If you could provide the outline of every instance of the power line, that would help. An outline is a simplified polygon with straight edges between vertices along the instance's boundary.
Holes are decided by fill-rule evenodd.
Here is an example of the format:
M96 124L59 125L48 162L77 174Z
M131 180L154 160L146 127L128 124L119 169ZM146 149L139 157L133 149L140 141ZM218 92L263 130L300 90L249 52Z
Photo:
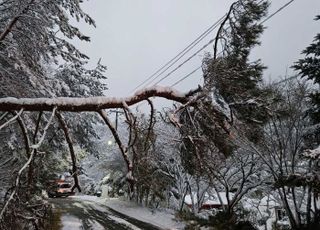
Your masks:
M291 4L291 3L295 1L296 0L292 0L288 2L281 7L276 11L270 15L259 24L261 24L265 23L267 21L275 15L277 14Z
M180 64L174 69L167 74L155 83L154 85L156 85L162 81L167 78L173 73L180 68L186 63L188 62L194 57L208 46L215 41L215 39L211 39L211 40L196 52L193 54L188 58Z
M151 82L148 83L144 86L146 86L150 85L153 81L159 77L164 73L171 67L176 63L196 45L211 32L220 25L227 15L227 13L223 16L210 27L193 42L187 47L172 59L157 71L139 85L134 89L133 88L133 92L135 90L147 82L151 79L152 79ZM202 36L203 35L204 35L200 40L196 42L196 40ZM211 40L208 45L214 41L216 40ZM258 4L259 4L265 0L261 0ZM179 57L177 60L174 59L178 57ZM174 60L175 60L172 64L171 62ZM158 73L160 73L156 76L154 76ZM193 46L191 47L188 49L189 46ZM196 43L192 45L195 41ZM227 29L230 28L229 26ZM179 56L181 54L182 54L180 57ZM164 67L168 66L167 67L167 68ZM192 57L193 58L195 55Z
M164 65L160 68L154 73L136 87L133 90L133 91L137 89L141 86L143 85L151 79L155 79L162 74L171 67L177 62L186 54L200 42L214 30L220 23L223 20L226 15L224 15L219 19L212 25L199 36L185 48L169 61Z
M174 87L175 86L181 82L188 78L196 72L202 67L200 66L198 67L188 74L181 78L170 86L170 87ZM272 83L272 85L278 85L285 82L289 81L298 77L300 76L297 75L295 76L294 76L281 80L277 82Z
M224 17L223 17L218 21L217 20L216 24L209 33L200 40L193 45L188 50L187 49L185 53L173 62L157 75L158 76L153 77L153 78L147 85L151 84L152 82L163 74L170 68L175 64L184 56L193 48L201 41L211 32L220 25L221 22Z
M155 85L159 83L170 76L173 73L178 69L182 67L183 65L189 61L200 52L204 49L210 44L214 41L215 41L215 38L211 40L204 46L202 48L192 55L190 57L180 64L180 65L170 72L165 76L155 83ZM281 11L290 5L295 0L291 0L285 4L273 13L261 22L259 24L261 25L269 20ZM180 83L182 81L186 79L192 75L193 74L187 74L189 75L185 76L179 80L177 81ZM222 52L222 51L218 53L221 54ZM198 68L200 68L199 66ZM177 84L174 85L177 85L178 83Z
M198 67L188 74L186 75L182 78L171 85L170 87L173 87L189 77L199 70L201 67L200 65L199 67Z

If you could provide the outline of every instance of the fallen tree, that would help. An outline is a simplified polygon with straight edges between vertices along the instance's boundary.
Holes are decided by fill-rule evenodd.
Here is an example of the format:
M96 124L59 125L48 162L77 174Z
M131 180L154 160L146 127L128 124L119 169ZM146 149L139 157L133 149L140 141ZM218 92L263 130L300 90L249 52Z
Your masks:
M153 110L153 106L150 98L154 97L158 97L181 103L181 107L185 107L195 103L200 98L199 95L202 95L202 90L200 86L198 88L185 93L182 93L170 87L162 87L156 86L136 92L133 96L124 98L95 97L81 98L62 97L52 98L16 98L10 97L4 98L0 98L0 111L7 112L18 111L16 115L0 126L2 128L15 121L26 111L40 112L56 110L56 116L64 132L70 152L70 154L72 161L72 176L73 174L75 184L73 188L77 188L81 191L77 176L76 155L73 146L72 140L70 135L69 128L63 118L61 112L97 112L111 131L121 151L123 157L127 166L127 179L130 185L132 191L134 180L132 174L133 168L132 161L128 154L133 145L130 140L126 146L119 137L116 129L112 125L104 109L120 108L124 110L128 124L132 123L134 119L133 114L130 112L129 107L143 101L147 101ZM134 138L130 138L133 142L134 142ZM179 109L174 112L175 114ZM4 113L7 115L10 113Z
M75 98L68 97L46 98L19 98L9 97L0 99L0 111L6 111L19 110L23 108L24 111L52 111L52 109L56 107L60 111L76 112L89 111L100 111L101 109L124 108L124 103L129 106L133 105L152 97L159 97L178 102L183 104L188 102L192 96L201 90L200 87L198 89L192 90L186 93L182 93L176 90L169 87L161 87L157 86L144 89L137 92L132 96L123 98L105 97L101 97Z

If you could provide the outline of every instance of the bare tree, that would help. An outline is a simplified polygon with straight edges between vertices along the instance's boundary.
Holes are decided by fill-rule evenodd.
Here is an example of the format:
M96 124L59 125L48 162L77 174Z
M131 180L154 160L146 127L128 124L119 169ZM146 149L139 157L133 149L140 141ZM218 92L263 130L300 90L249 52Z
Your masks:
M310 124L310 119L306 113L308 106L308 85L304 82L292 80L286 81L276 87L273 85L275 91L273 99L273 103L269 106L270 119L264 129L264 137L259 145L254 147L252 143L247 142L247 146L251 147L264 163L270 176L270 180L274 183L276 190L280 197L289 219L291 227L298 230L302 227L311 225L316 215L318 209L317 204L317 193L312 185L308 182L311 178L307 179L313 169L313 162L309 159L302 158L302 154L308 146L307 132Z
M221 162L220 166L213 170L213 183L217 183L216 186L226 193L227 206L225 209L226 213L231 216L235 213L236 209L243 197L253 190L259 190L260 186L266 181L263 174L263 165L261 161L257 155L253 152L246 151L245 149L237 149L234 154L225 160Z

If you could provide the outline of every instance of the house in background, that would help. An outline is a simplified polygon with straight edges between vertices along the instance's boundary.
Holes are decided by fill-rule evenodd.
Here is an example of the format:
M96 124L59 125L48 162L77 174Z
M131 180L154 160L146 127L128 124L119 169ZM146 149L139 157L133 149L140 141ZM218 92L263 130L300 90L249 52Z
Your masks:
M284 209L281 204L281 202L276 199L275 198L275 197L271 195L266 195L268 196L265 196L261 199L257 199L243 198L242 202L241 202L244 209L256 213L256 219L257 223L256 223L259 230L272 230L274 224L281 225L286 227L289 226L288 218L287 217Z
M259 230L272 230L275 223L279 226L280 225L285 227L289 226L289 222L284 209L281 204L281 202L276 199L271 195L267 195L261 199L243 198L241 203L243 208L248 211L251 211L256 214L254 216L257 226ZM194 208L199 211L208 210L222 210L228 206L228 202L226 192L214 193L210 194L206 192L200 200L198 204L198 197L196 193L192 193L192 198L190 194L185 196L184 202L188 207L191 211ZM233 198L234 194L229 192L229 201Z
M199 210L221 209L222 209L228 205L227 196L225 192L214 193L209 195L206 191L200 201L199 205L198 202L198 197L196 193L192 193L192 198L190 194L189 194L185 196L184 202L191 210L193 206L195 206L199 207ZM233 193L229 193L229 199L231 200L233 196Z

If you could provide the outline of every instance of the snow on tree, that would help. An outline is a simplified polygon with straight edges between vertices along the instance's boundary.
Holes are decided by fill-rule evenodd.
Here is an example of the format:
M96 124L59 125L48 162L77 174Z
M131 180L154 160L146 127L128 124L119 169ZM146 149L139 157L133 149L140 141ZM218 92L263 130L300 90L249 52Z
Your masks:
M310 149L304 151L302 154L304 157L309 158L315 160L320 159L320 146L315 149L310 150Z
M269 107L270 115L269 120L264 127L264 137L255 147L252 143L246 142L259 157L267 168L268 176L268 181L273 183L274 190L279 196L288 217L292 229L299 229L303 226L308 226L316 222L317 217L312 214L313 212L317 213L318 207L316 200L318 196L318 187L317 177L313 177L312 173L316 165L309 159L302 157L306 151L309 143L306 134L311 121L306 112L309 104L308 99L309 89L306 83L293 80L288 80L274 88L273 102Z
M94 26L94 20L82 10L79 1L53 1L49 0L45 1L29 0L31 1L12 0L14 1L0 1L0 76L1 80L0 91L0 98L11 96L16 97L28 97L32 98L45 96L49 97L64 96L101 96L107 85L100 81L105 79L104 75L105 67L99 62L96 68L89 70L84 67L88 58L68 41L75 38L88 42L90 38L82 34L77 27L70 24L69 16L74 17L77 21L82 20ZM47 131L47 136L40 149L36 149L27 169L27 176L21 178L22 186L18 189L12 182L18 174L17 168L22 167L29 156L31 151L28 145L35 144L38 140L37 133L43 129L48 118L48 112L30 113L25 112L17 114L13 111L0 113L1 121L5 123L15 117L16 123L11 121L9 126L1 130L1 140L3 144L0 148L1 159L6 163L4 169L1 192L16 190L12 204L12 209L9 214L14 215L15 211L20 215L19 210L25 210L23 202L28 201L42 203L31 199L38 195L43 185L37 181L46 182L48 169L58 169L65 157L48 157L45 162L43 157L52 152L58 152L56 156L63 154L66 145L56 120L53 121L52 128ZM26 217L22 215L16 223L1 220L2 228L6 228L12 224L12 228L20 228L19 223L23 223L35 227L42 222L44 218L34 217ZM90 120L94 122L91 118L82 116L83 126L75 126L78 130L72 135L78 139L85 130L94 135L94 131ZM67 118L67 123L74 123L75 117L69 114ZM8 157L8 148L14 157ZM8 196L1 198L6 201ZM27 193L21 193L25 189ZM50 145L51 149L46 148ZM42 166L43 171L39 170ZM48 174L53 176L52 172Z
M298 60L293 66L294 69L298 71L300 76L311 80L317 85L314 90L311 94L310 96L314 107L310 109L310 111L315 123L319 123L320 121L320 95L319 91L320 77L320 33L318 33L315 37L313 42L301 53L305 55L305 58ZM316 20L320 20L320 15L319 15L314 19Z
M209 55L204 59L204 74L205 86L212 94L212 98L223 98L219 101L225 102L231 113L237 119L244 123L244 128L248 126L248 135L255 133L251 137L253 141L258 141L259 137L259 130L262 124L266 121L267 115L265 100L266 93L261 88L263 70L265 69L260 60L252 61L249 60L250 51L256 46L260 44L259 38L264 29L263 25L258 22L267 14L268 1L239 1L230 12L229 18L226 22L224 27L221 27L217 34L213 57ZM222 51L218 54L217 45L222 45ZM256 131L252 132L253 128Z

